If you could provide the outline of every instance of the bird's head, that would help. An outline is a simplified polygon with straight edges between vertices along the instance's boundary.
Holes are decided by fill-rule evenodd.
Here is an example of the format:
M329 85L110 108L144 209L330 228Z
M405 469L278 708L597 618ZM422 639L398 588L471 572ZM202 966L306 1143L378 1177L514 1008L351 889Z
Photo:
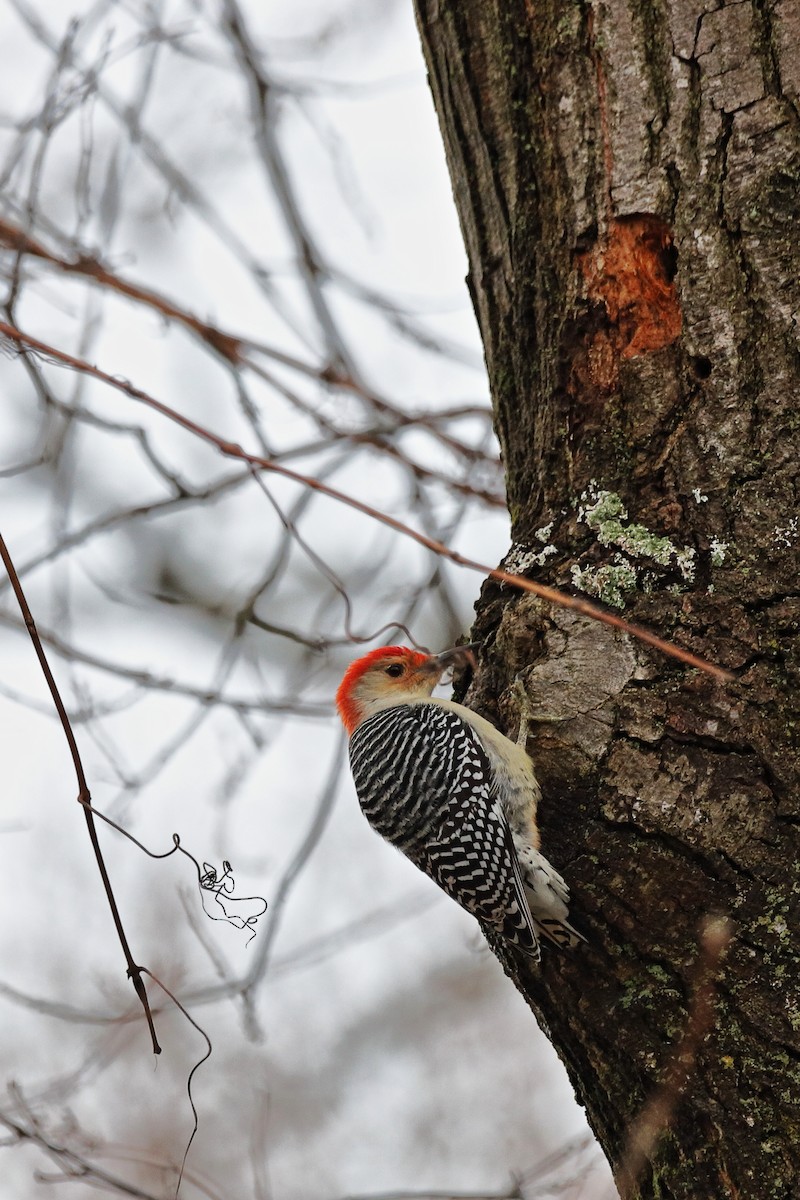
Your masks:
M457 647L437 655L430 655L401 646L377 648L355 661L348 667L336 695L337 708L348 734L352 734L361 721L385 708L429 697L447 668L461 661L474 661L471 646Z

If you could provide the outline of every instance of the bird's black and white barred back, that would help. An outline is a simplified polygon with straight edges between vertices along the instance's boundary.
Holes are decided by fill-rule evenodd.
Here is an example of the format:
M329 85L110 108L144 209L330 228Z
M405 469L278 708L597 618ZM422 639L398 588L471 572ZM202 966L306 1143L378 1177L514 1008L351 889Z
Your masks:
M350 740L350 763L361 807L373 828L399 849L465 909L534 959L539 959L539 943L510 829L495 786L491 763L476 733L458 714L434 702L403 704L385 709L359 723Z
M538 934L562 946L575 946L585 939L569 924L569 891L562 877L541 853L536 814L541 792L523 735L516 745L483 717L460 704L433 696L432 691L452 662L471 656L472 648L456 648L435 656L400 646L377 648L349 665L336 694L337 708L350 737L351 767L363 811L374 828L399 849L487 928L535 959L539 957Z

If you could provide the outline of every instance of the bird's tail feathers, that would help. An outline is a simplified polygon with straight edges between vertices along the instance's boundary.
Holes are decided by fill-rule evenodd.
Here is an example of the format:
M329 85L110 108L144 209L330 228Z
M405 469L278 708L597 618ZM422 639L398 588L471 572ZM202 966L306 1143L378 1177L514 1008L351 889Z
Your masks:
M587 941L569 922L569 889L563 878L541 853L531 847L526 847L525 854L520 856L523 870L526 893L536 929L546 939L562 948L573 948Z
M586 943L587 939L574 928L569 922L551 917L534 915L534 924L539 934L560 948L574 948L582 943Z

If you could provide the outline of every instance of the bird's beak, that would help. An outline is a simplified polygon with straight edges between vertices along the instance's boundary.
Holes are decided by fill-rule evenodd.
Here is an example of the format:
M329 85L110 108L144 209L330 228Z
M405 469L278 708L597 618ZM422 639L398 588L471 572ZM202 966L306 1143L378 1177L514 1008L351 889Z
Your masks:
M438 671L442 673L451 666L468 664L474 668L477 666L477 653L479 649L479 643L470 643L449 649L433 657L431 661L431 667L435 666Z

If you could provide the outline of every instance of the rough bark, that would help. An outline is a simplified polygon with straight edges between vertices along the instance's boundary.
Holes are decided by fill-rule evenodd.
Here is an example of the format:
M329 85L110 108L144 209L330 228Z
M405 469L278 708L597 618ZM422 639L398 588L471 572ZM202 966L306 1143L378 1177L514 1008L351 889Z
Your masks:
M487 582L473 633L485 646L467 701L513 733L518 722L520 678L534 719L530 745L543 785L542 824L545 848L573 885L574 910L590 944L570 957L547 951L539 974L505 963L554 1040L612 1165L617 1164L632 1116L653 1091L683 1024L701 914L728 912L738 930L719 984L717 1027L703 1047L678 1113L659 1145L641 1196L786 1198L800 1196L800 950L798 944L798 670L800 647L798 459L800 448L798 317L800 310L800 6L796 0L747 0L721 7L710 0L417 0L418 18L469 258L469 281L484 344L507 480L514 544L503 565L560 586L577 586L737 673L729 686L685 670L602 627Z

